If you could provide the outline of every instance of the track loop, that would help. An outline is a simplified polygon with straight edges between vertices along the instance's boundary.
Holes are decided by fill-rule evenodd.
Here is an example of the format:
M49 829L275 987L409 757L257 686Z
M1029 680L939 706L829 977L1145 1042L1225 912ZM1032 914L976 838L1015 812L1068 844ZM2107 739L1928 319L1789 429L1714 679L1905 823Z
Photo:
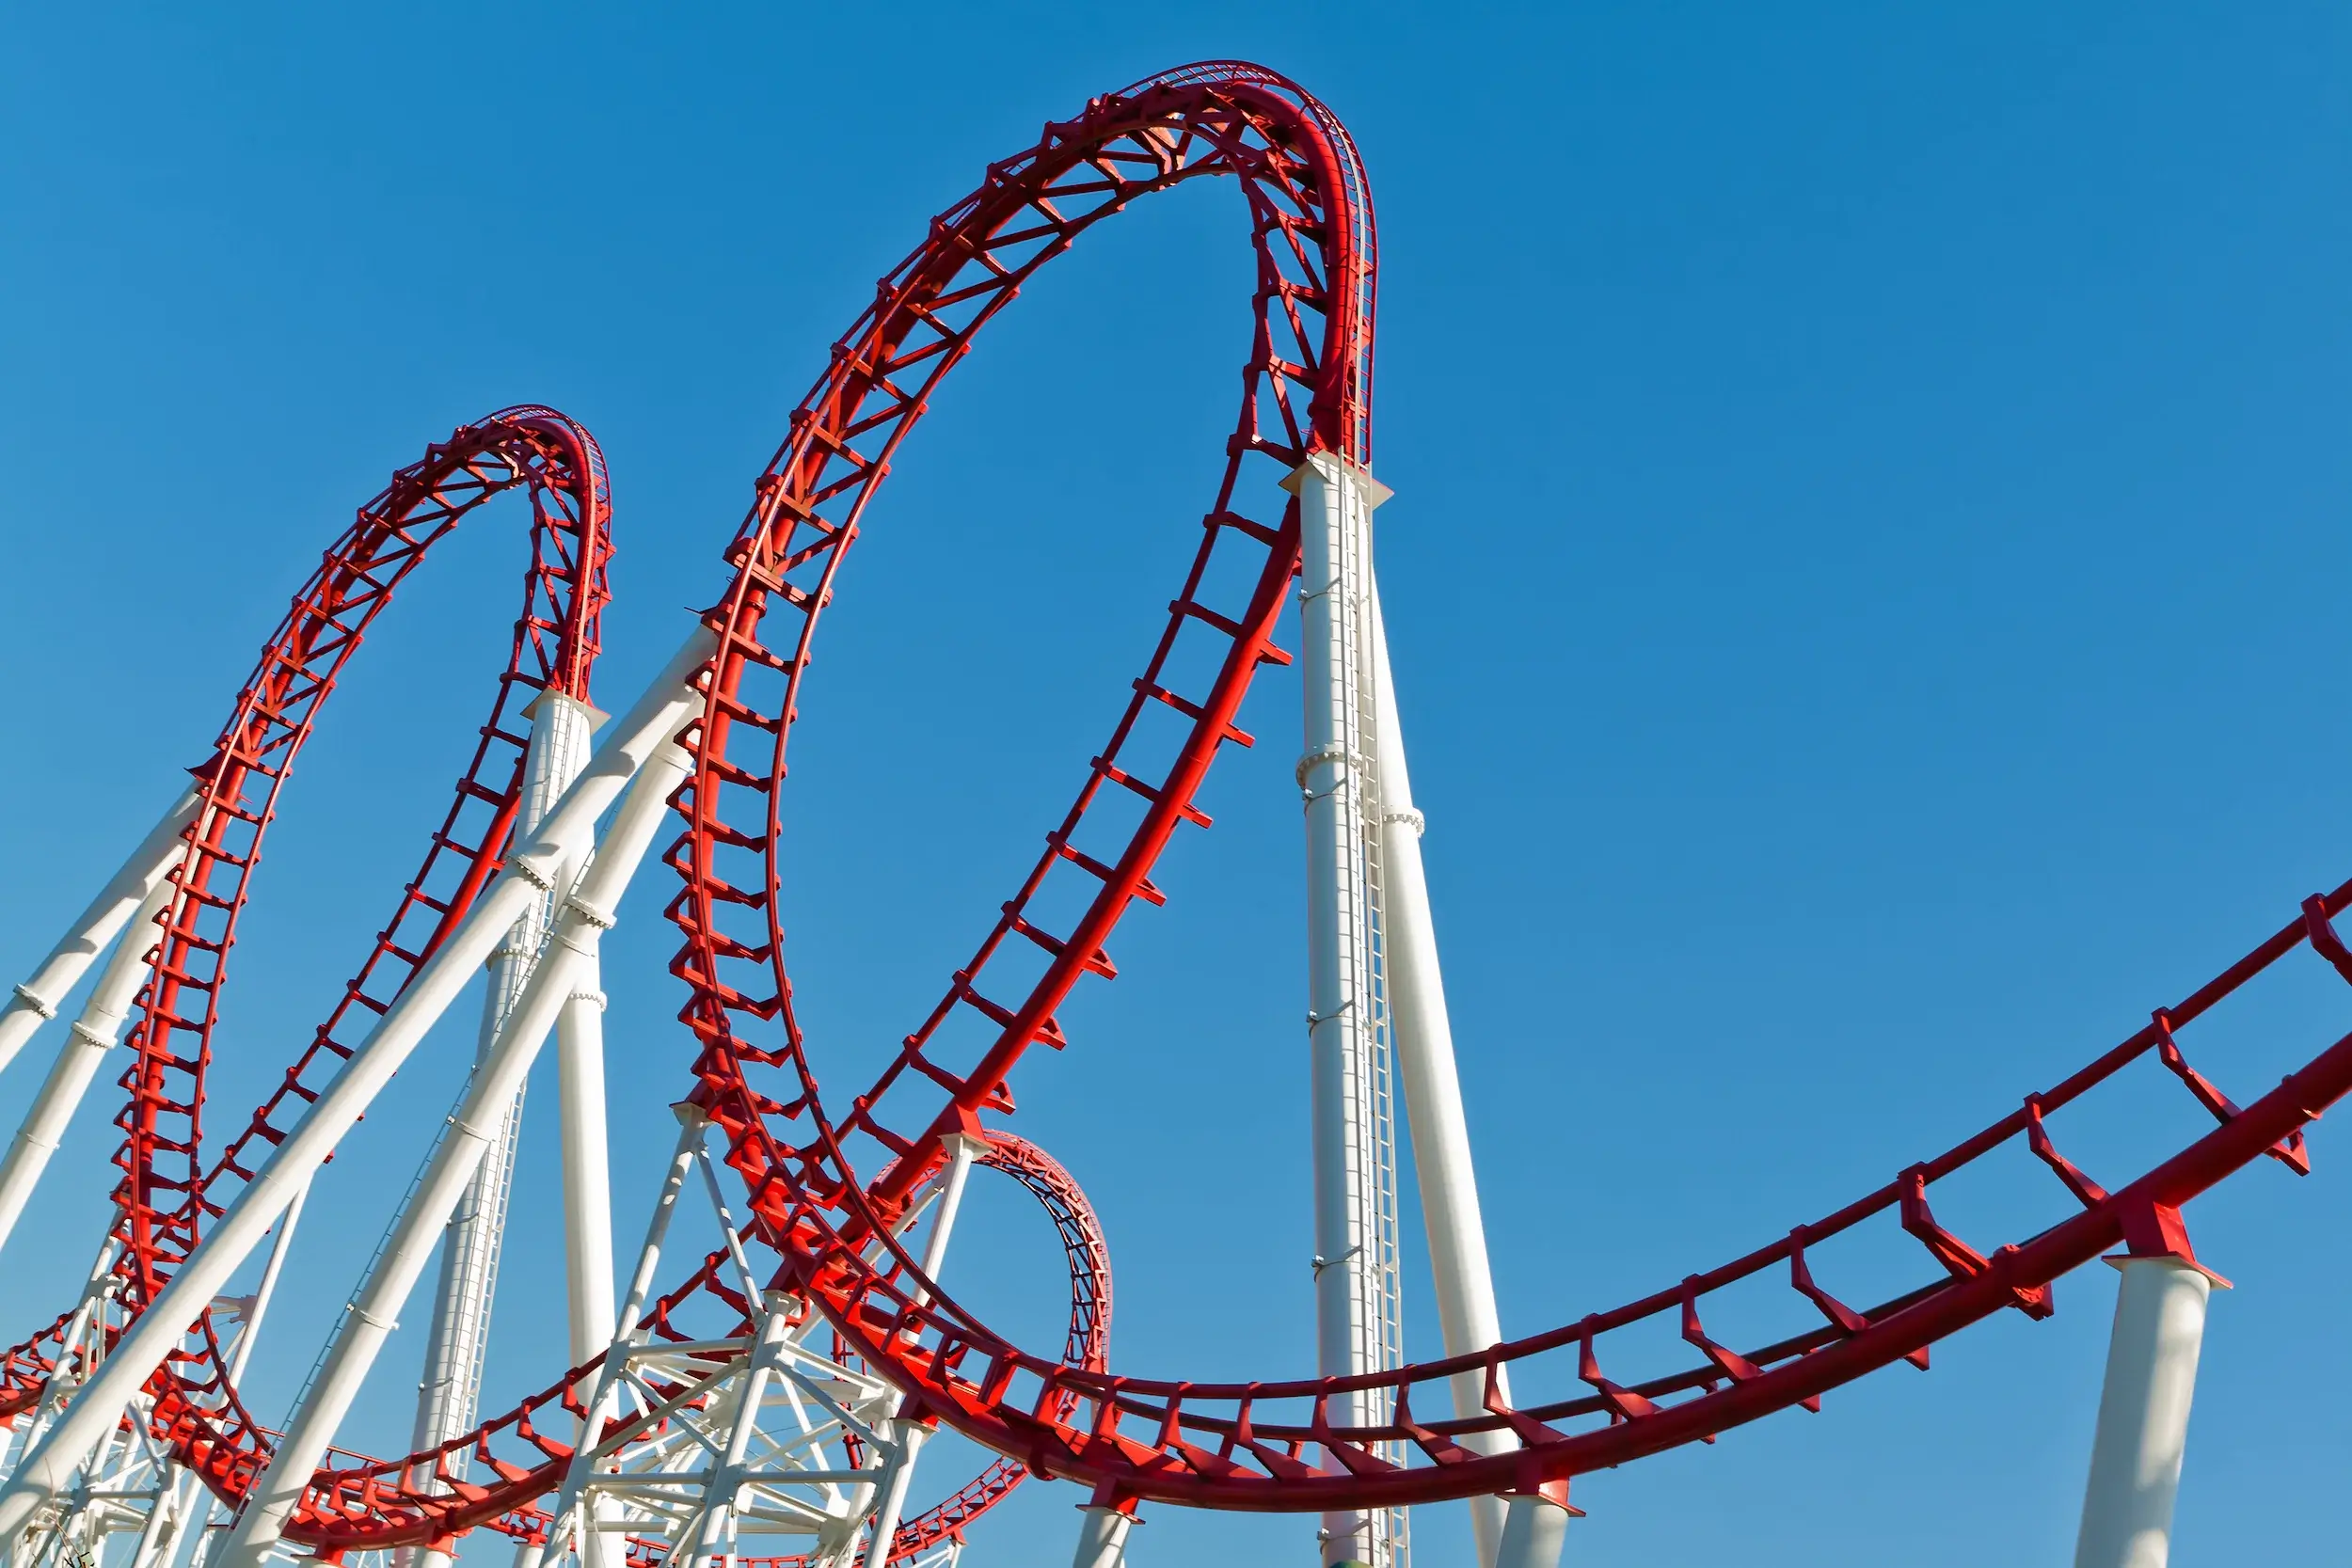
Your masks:
M202 793L128 1037L135 1058L125 1073L114 1239L123 1244L114 1296L118 1331L152 1299L226 1202L351 1051L342 1036L384 1010L501 867L516 816L527 724L521 710L543 689L587 701L609 588L611 494L601 451L584 429L549 408L518 405L461 428L395 475L326 553L265 646L210 755L192 770ZM399 586L441 538L485 502L513 490L530 498L532 554L508 662L472 755L421 866L340 1002L276 1086L208 1166L201 1157L206 1082L235 932L283 785L344 668ZM271 1441L229 1387L220 1325L209 1310L180 1351L150 1382L155 1428L222 1496L238 1497ZM31 1406L57 1366L63 1318L0 1362L0 1415L13 1418Z
M1272 637L1299 560L1296 502L1275 509L1276 483L1311 455L1368 467L1375 255L1369 191L1354 147L1328 109L1260 67L1210 61L1098 98L987 174L882 280L797 411L724 557L731 579L703 619L719 640L685 741L694 771L674 799L684 829L665 858L682 882L671 908L695 1052L693 1098L722 1131L779 1289L825 1314L849 1352L902 1387L913 1406L1032 1468L1119 1497L1272 1513L1377 1508L1553 1485L1790 1407L1901 1359L1925 1368L1934 1340L2009 1307L2046 1316L2055 1277L2116 1245L2186 1251L2180 1206L2264 1155L2305 1170L2304 1127L2352 1087L2352 1035L2242 1108L2189 1063L2175 1037L2260 973L2306 946L2352 980L2352 957L2333 931L2352 882L2320 898L2218 977L2021 1109L1822 1218L1645 1297L1474 1354L1356 1378L1202 1384L1131 1379L1013 1346L925 1277L892 1229L941 1164L944 1141L1013 1110L1009 1077L1033 1046L1074 1046L1057 1013L1081 978L1116 974L1112 940L1130 903L1163 899L1150 874L1181 826L1208 826L1194 800L1260 667L1290 662ZM821 1099L792 1001L777 901L782 782L817 626L878 486L945 378L1034 272L1131 201L1202 177L1232 177L1245 200L1257 269L1243 399L1197 554L1132 697L1028 875L876 1081L835 1109ZM330 1024L294 1076L208 1177L196 1168L201 1075L229 932L287 760L373 605L463 505L435 498L494 488L478 441L368 512L265 657L203 778L208 800L166 929L126 1124L128 1289L142 1300L195 1241L211 1204L317 1058L341 1054ZM582 1370L435 1454L342 1465L319 1477L291 1533L327 1551L445 1540L484 1523L527 1536L564 1462L588 1375ZM2110 1192L2060 1155L2051 1120L2148 1055L2217 1119L2214 1131ZM219 1357L210 1323L156 1386L158 1418L219 1493L239 1496L268 1440L210 1375ZM445 836L472 879L443 894L411 894L345 1006L378 1006L497 862L501 780L495 769L459 787L492 821ZM1992 1157L2038 1160L2066 1207L2047 1227L1983 1252L1934 1218L1935 1184ZM1821 1246L1871 1224L1909 1242L1923 1282L1868 1309L1839 1300ZM1812 1326L1764 1344L1733 1332L1741 1281L1782 1279ZM549 648L590 647L602 562L576 520L571 635L546 627ZM1389 1391L1391 1426L1333 1426L1332 1399L1366 1387ZM1639 1372L1634 1327L1654 1324L1698 1357ZM656 1320L731 1290L708 1262L656 1306ZM556 472L554 451L501 448L498 471ZM1454 1376L1486 1391L1479 1409L1436 1420ZM9 1361L11 1387L32 1387L51 1372L31 1346ZM1066 927L1043 920L1048 882L1084 909ZM1504 1433L1521 1451L1481 1456L1464 1437ZM549 480L532 493L601 495L600 483ZM1216 601L1206 585L1239 575L1250 588ZM1183 686L1174 670L1212 665L1206 689ZM469 1455L495 1478L457 1486Z

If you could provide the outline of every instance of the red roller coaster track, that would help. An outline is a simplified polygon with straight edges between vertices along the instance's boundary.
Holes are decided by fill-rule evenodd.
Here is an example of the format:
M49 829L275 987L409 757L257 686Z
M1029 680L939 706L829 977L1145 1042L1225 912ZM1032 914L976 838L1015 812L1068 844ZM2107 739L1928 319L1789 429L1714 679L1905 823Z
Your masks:
M116 1123L125 1132L112 1239L120 1244L117 1291L126 1317L136 1316L201 1238L205 1224L352 1049L340 1038L348 1024L378 1016L472 906L512 848L528 740L513 719L542 689L586 701L609 586L611 496L601 451L583 427L548 408L504 409L457 432L394 476L329 549L265 645L209 759L194 769L206 806L189 831L132 1039L137 1061L121 1081L131 1099ZM517 488L532 501L532 553L512 649L477 746L419 871L327 1020L211 1166L199 1165L205 1085L229 955L281 789L345 665L398 586L438 541L479 506ZM188 1344L150 1380L155 1431L227 1500L241 1498L274 1444L238 1399L220 1329L208 1309ZM996 1133L982 1163L1009 1174L1040 1199L1063 1240L1072 1270L1071 1364L1100 1369L1107 1351L1111 1275L1099 1222L1075 1183L1049 1155L1009 1133ZM902 1525L893 1558L915 1555L964 1527L1018 1485L1025 1471L1002 1460L943 1502ZM70 1312L0 1358L0 1420L31 1411L60 1366ZM472 1435L432 1456L405 1484L421 1494L424 1476L465 1493L449 1462L480 1446ZM713 1256L684 1291L724 1297ZM527 1538L542 1521L526 1509L496 1522Z
M723 1132L780 1288L816 1306L851 1354L905 1389L915 1415L947 1423L1031 1472L1085 1482L1100 1497L1279 1513L1379 1507L1546 1488L1804 1403L2004 1309L2047 1315L2053 1280L2112 1247L2187 1257L2181 1205L2264 1155L2307 1169L2301 1129L2352 1087L2352 1034L2242 1108L2187 1063L2178 1036L2250 978L2305 947L2352 982L2352 959L2329 922L2352 901L2352 882L2312 899L2241 960L2022 1108L1822 1218L1638 1299L1476 1354L1359 1378L1203 1384L1117 1376L1080 1316L1102 1271L1099 1235L1067 1178L1017 1171L1062 1217L1079 1301L1060 1355L1019 1349L926 1278L891 1228L943 1160L944 1139L1013 1112L1010 1077L1033 1044L1076 1049L1057 1016L1082 978L1115 976L1108 942L1180 825L1208 826L1194 801L1249 689L1261 666L1289 661L1271 638L1299 557L1297 502L1266 512L1278 480L1318 452L1367 467L1375 260L1370 197L1357 151L1333 115L1297 87L1261 67L1220 61L1167 72L1096 100L998 164L887 274L798 409L724 557L733 578L703 619L718 644L702 675L672 867L696 1101ZM1241 409L1193 562L1124 711L1027 877L876 1083L843 1104L821 1100L794 1009L777 907L781 782L817 626L872 498L941 384L1030 276L1128 202L1207 176L1232 177L1245 198L1258 277ZM200 1179L197 1123L221 959L282 768L366 619L437 533L494 490L526 483L542 501L537 537L568 547L560 571L540 558L508 685L431 860L344 1004L374 1007L496 867L512 811L513 735L498 724L508 687L563 683L583 694L602 592L602 475L585 434L544 410L520 410L459 433L364 512L268 653L203 779L221 842L200 842L164 927L168 947L135 1040L123 1227L134 1295L145 1300L194 1242L242 1157L335 1045L331 1021L278 1095ZM325 1552L447 1539L484 1523L527 1535L571 1451L533 1414L584 1409L591 1367L433 1454L342 1465L319 1474L291 1533ZM2214 1115L2213 1132L2108 1189L2058 1152L2049 1120L2145 1061ZM241 1496L268 1444L220 1381L210 1325L188 1359L157 1374L157 1419L218 1493ZM1936 1184L1991 1159L2036 1159L2071 1211L1985 1252L1934 1218ZM1817 1261L1822 1243L1871 1225L1916 1242L1923 1282L1879 1306L1849 1307ZM1735 1334L1735 1285L1779 1272L1819 1326L1760 1345ZM1610 1375L1635 1327L1662 1324L1691 1354L1659 1373ZM1367 1386L1393 1394L1390 1425L1334 1426L1333 1396ZM1471 1418L1428 1417L1458 1373L1485 1373L1487 1409ZM7 1363L18 1409L55 1369L37 1340ZM1535 1388L1544 1357L1576 1396L1514 1407L1497 1372ZM1061 931L1041 924L1044 888L1080 890L1084 913ZM1206 689L1176 690L1177 650L1214 655ZM707 1261L655 1309L726 1290ZM494 1478L458 1486L443 1461L467 1451ZM1252 588L1237 602L1210 602L1237 560ZM1485 1456L1462 1438L1507 1431L1516 1450ZM428 895L427 876L460 861L458 886Z

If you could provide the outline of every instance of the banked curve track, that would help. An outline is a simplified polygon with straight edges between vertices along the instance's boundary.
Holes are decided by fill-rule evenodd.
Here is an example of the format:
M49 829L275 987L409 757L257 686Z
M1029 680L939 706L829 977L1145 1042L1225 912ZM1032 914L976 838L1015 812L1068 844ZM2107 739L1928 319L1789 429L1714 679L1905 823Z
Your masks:
M2352 882L2314 897L2243 958L2051 1089L1891 1181L1726 1263L1484 1353L1365 1377L1208 1384L1131 1378L1013 1345L923 1275L890 1229L943 1162L944 1138L1013 1113L1011 1076L1031 1047L1074 1048L1057 1014L1080 980L1117 974L1107 943L1133 900L1160 901L1151 872L1180 826L1208 826L1194 797L1223 746L1250 743L1234 720L1258 669L1288 660L1272 635L1298 560L1297 502L1268 512L1279 478L1318 454L1368 468L1375 251L1369 191L1353 143L1329 111L1284 77L1245 63L1213 62L1165 73L1086 103L932 221L923 244L888 273L797 411L724 557L732 578L703 621L716 635L698 717L684 733L694 772L675 798L682 831L667 854L695 1055L691 1094L722 1131L779 1286L821 1309L846 1348L906 1389L915 1412L944 1421L1033 1472L1085 1482L1100 1497L1277 1513L1380 1507L1534 1489L1699 1439L1819 1397L2005 1309L2047 1315L2053 1280L2110 1248L2186 1255L2179 1206L2265 1155L2306 1169L2302 1128L2352 1087L2352 1035L2326 1045L2273 1090L2240 1107L2188 1062L2180 1035L2261 972L2300 954L2352 981L2352 958L2330 924L2352 901ZM1258 276L1240 411L1195 559L1125 709L1028 876L874 1085L843 1103L821 1099L793 1006L778 913L780 785L818 625L869 502L937 388L1024 283L1093 224L1132 201L1203 176L1232 176L1245 198ZM580 1411L593 1369L581 1369L463 1441L496 1475L457 1498L423 1497L403 1481L416 1457L321 1473L294 1536L328 1551L439 1539L486 1522L525 1532L570 1449L532 1425L534 1411ZM2134 1069L2165 1072L2215 1117L2214 1131L2110 1189L2069 1162L2048 1120ZM1934 1188L1964 1168L1996 1158L2038 1161L2063 1212L2052 1225L1983 1250L1936 1221ZM1850 1306L1813 1259L1829 1240L1888 1226L1916 1245L1922 1283L1876 1306ZM1781 1276L1819 1326L1764 1343L1740 1334L1734 1286ZM1689 1351L1677 1365L1635 1373L1616 1350L1660 1323ZM1357 1386L1388 1392L1389 1425L1335 1427L1331 1397ZM234 1493L256 1462L253 1443L205 1449L216 1488ZM1486 1410L1468 1418L1441 1415L1453 1378L1483 1378ZM1500 1396L1504 1370L1520 1388L1565 1383L1584 1392L1517 1407ZM1074 886L1084 913L1060 931L1031 916ZM1507 1431L1517 1449L1488 1457L1463 1444L1466 1433ZM1204 648L1216 672L1202 690L1171 684ZM717 1286L707 1264L673 1291L664 1306ZM1209 602L1238 563L1249 590L1232 602ZM1121 759L1173 755L1147 776Z

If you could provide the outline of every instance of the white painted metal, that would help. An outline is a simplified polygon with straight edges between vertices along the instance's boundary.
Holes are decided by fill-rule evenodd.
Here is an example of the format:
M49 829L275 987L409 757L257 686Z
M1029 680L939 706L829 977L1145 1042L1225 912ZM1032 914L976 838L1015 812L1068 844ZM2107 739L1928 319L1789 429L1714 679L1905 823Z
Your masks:
M1372 654L1378 705L1376 736L1388 987L1397 1059L1434 1280L1437 1311L1444 1352L1450 1358L1499 1343L1502 1334L1422 855L1422 816L1415 805L1393 689L1381 604L1375 580L1371 604ZM1483 1568L1495 1566L1506 1510L1501 1497L1480 1497L1470 1502L1478 1560ZM1450 1380L1455 1415L1468 1418L1484 1410L1484 1376L1472 1370ZM1509 1431L1464 1433L1464 1446L1491 1455L1518 1447ZM1507 1373L1497 1368L1498 1392L1508 1401Z
M928 1426L902 1418L902 1401L894 1411L891 1427L898 1448L884 1467L880 1497L870 1527L866 1568L885 1568L919 1454L930 1432ZM926 1278L938 1280L972 1165L985 1148L983 1140L958 1134L945 1141L948 1161L921 1263ZM917 1290L917 1301L929 1301L929 1291Z
M2173 1257L2115 1259L2122 1275L2074 1563L2076 1568L2163 1568L2169 1560L2169 1538L2212 1278L2196 1265Z
M102 1354L106 1338L105 1312L119 1286L113 1269L121 1253L120 1242L110 1232L103 1240L87 1275L82 1294L59 1340L54 1370L35 1408L33 1418L25 1423L21 1454L29 1454L48 1431L58 1412L80 1387Z
M437 952L419 970L330 1084L234 1200L178 1274L113 1349L103 1368L0 1489L0 1542L13 1541L64 1488L75 1471L128 1410L139 1388L266 1233L276 1217L343 1137L528 904L593 837L595 824L655 750L668 748L700 699L690 684L716 643L712 633L699 626L551 814L535 843L518 853Z
M838 1568L857 1554L858 1533L899 1453L898 1392L870 1371L852 1370L812 1352L807 1340L826 1323L804 1301L759 1290L704 1141L707 1123L698 1109L680 1106L683 1131L588 1407L596 1439L577 1450L551 1510L548 1547L533 1562L617 1563L621 1539L631 1534L669 1542L679 1568L719 1558L771 1552L776 1536L803 1537L811 1561ZM754 1305L750 1332L739 1338L682 1345L653 1338L644 1319L656 1267L689 1174L698 1168L739 1289ZM865 1452L854 1466L839 1446L853 1436ZM927 1554L923 1561L946 1568L951 1551ZM771 1543L747 1549L746 1533ZM735 1353L715 1370L712 1356Z
M192 1520L199 1536L218 1513L220 1528L228 1526L227 1514L197 1476L175 1464L168 1466L129 1568L161 1568L174 1558ZM228 1381L231 1388L241 1385L272 1302L308 1196L308 1188L298 1193L278 1222L261 1277L244 1310L242 1328L230 1359Z
M1569 1515L1568 1508L1538 1495L1519 1494L1510 1496L1498 1552L1497 1568L1557 1568L1563 1550Z
M175 1555L190 1523L214 1508L197 1477L177 1465L164 1445L152 1438L145 1402L135 1404L132 1423L103 1444L99 1460L75 1480L67 1507L51 1516L15 1557L14 1561L104 1560L114 1538L135 1534L127 1568L159 1568ZM112 1272L118 1245L109 1236L64 1338L63 1366L87 1368L103 1356L105 1341L119 1329L119 1281ZM230 1384L241 1377L274 1294L300 1203L299 1197L279 1228L259 1284L243 1301L242 1325L230 1356ZM71 1373L54 1382L40 1417L53 1416L76 1381Z
M614 1331L615 1316L602 1019L606 1002L593 968L576 983L558 1020L558 1085L566 1254L568 1342L571 1365L582 1365L609 1344Z
M1302 571L1299 595L1306 749L1295 773L1305 798L1308 844L1311 1095L1312 1110L1318 1366L1327 1377L1394 1368L1402 1359L1391 1045L1384 975L1380 792L1376 753L1380 705L1371 642L1370 514L1388 493L1365 473L1328 454L1317 454L1285 482L1300 498ZM1323 1560L1399 1568L1406 1555L1403 1510L1335 1512L1323 1516ZM1367 1392L1333 1400L1330 1418L1341 1426L1381 1425L1389 1416L1387 1397Z
M580 1427L583 1434L594 1433L617 1407L633 1355L644 1349L648 1339L643 1320L678 1199L701 1152L707 1117L691 1103L676 1106L682 1130L651 1218L626 1299L618 1312L603 1365ZM592 1447L583 1439L576 1450L552 1509L548 1542L534 1561L525 1565L518 1552L517 1568L535 1568L550 1550L560 1560L569 1551L591 1568L604 1568L619 1560L613 1543L598 1530L602 1521L586 1489L601 1475L609 1455Z
M442 1239L440 1273L429 1332L410 1450L426 1452L472 1429L475 1423L525 1097L519 1086ZM550 689L542 691L526 711L532 719L516 842L526 844L588 760L594 730L605 716L587 705ZM535 963L552 916L555 895L550 890L529 906L493 955L485 998L476 1065L486 1059ZM568 865L555 879L558 888L568 887L576 875ZM448 1554L424 1553L424 1560L443 1568ZM449 1462L462 1475L469 1466L462 1453Z
M220 1560L230 1568L260 1568L290 1518L429 1259L437 1237L468 1190L537 1053L613 917L612 911L670 811L669 798L690 770L691 761L681 747L667 739L634 776L596 856L564 901L544 951L485 1058L481 1062L382 1252L335 1335L316 1378L295 1407L272 1464L262 1472Z
M1122 1568L1125 1545L1135 1521L1133 1514L1114 1508L1089 1506L1080 1509L1082 1520L1078 1542L1073 1560L1073 1568Z
M0 1247L4 1247L107 1053L115 1044L146 974L155 917L171 896L170 882L159 878L137 908L68 1036L0 1165Z
M183 834L195 813L199 797L190 789L174 802L43 960L0 1009L0 1069L6 1069L42 1023L56 1016L63 1001L101 952L155 890L181 857Z
M602 1026L604 1001L596 966L585 967L559 1016L557 1030L559 1114L566 1254L568 1359L576 1367L586 1363L612 1342L617 1322L613 1294L609 1161ZM617 1537L592 1536L592 1568L617 1568L620 1555ZM606 1512L601 1498L591 1500L592 1513L600 1517Z

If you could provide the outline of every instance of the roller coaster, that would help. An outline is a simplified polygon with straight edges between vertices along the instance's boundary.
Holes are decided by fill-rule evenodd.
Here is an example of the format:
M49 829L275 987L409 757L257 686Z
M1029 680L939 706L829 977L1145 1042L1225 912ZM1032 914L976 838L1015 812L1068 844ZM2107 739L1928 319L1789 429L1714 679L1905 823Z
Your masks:
M986 1512L1030 1476L1085 1487L1077 1568L1118 1568L1142 1505L1319 1515L1321 1561L1406 1568L1413 1505L1468 1498L1483 1568L1551 1568L1570 1533L1572 1481L1802 1406L2001 1312L2050 1315L2058 1277L2106 1255L2123 1273L2075 1560L2084 1568L2164 1562L2208 1290L2180 1214L2186 1201L2261 1159L2308 1171L2305 1127L2352 1087L2352 1034L2243 1104L2189 1060L2194 1026L2272 965L2319 962L2352 983L2352 956L2336 930L2352 881L2309 898L2234 963L1972 1136L1715 1266L1512 1339L1498 1322L1374 564L1372 406L1377 248L1369 185L1354 142L1327 107L1275 71L1225 60L1175 69L1087 102L934 218L829 354L723 551L720 589L655 681L615 717L594 705L614 516L603 455L585 428L552 408L512 406L459 429L392 475L302 584L184 789L0 1012L0 1068L82 998L0 1170L2 1244L103 1066L124 1088L105 1231L0 1364L0 1554L23 1568L247 1568L278 1560L433 1565L510 1549L518 1567L941 1568ZM1033 275L1132 201L1210 177L1237 182L1256 268L1243 388L1220 478L1152 655L1029 870L862 1093L822 1096L794 1002L779 905L787 760L819 623L879 487L943 385ZM1114 979L1113 938L1182 829L1211 826L1196 800L1262 671L1293 666L1301 685L1316 1374L1205 1382L1122 1375L1109 1359L1110 1251L1085 1193L1046 1149L1013 1133L1013 1081L1030 1050L1085 1051L1059 1015L1081 982ZM509 658L447 813L330 1013L241 1119L207 1097L222 1022L231 954L281 788L365 634L437 543L501 496L528 501L531 559ZM486 974L473 1069L282 1427L262 1424L243 1391L275 1292L330 1290L298 1247L310 1181L477 974ZM616 1291L601 1040L600 940L658 843L687 1046L654 1218ZM550 1039L560 1083L567 1370L509 1410L478 1409L526 1075ZM1018 1345L948 1293L950 1239L975 1167L1010 1178L1044 1208L1068 1259L1069 1331L1059 1347ZM2154 1073L2211 1117L2211 1129L2142 1169L2093 1177L2060 1151L2058 1124L2127 1076ZM372 1458L335 1445L345 1416L437 1259L413 1450ZM2016 1162L2046 1175L2047 1224L1967 1241L1936 1218L1938 1187L1971 1167ZM1445 1355L1408 1363L1401 1347L1399 1135L1409 1136ZM1839 1246L1864 1235L1905 1248L1915 1285L1860 1306L1839 1295ZM996 1455L977 1476L915 1507L918 1459L942 1426Z

